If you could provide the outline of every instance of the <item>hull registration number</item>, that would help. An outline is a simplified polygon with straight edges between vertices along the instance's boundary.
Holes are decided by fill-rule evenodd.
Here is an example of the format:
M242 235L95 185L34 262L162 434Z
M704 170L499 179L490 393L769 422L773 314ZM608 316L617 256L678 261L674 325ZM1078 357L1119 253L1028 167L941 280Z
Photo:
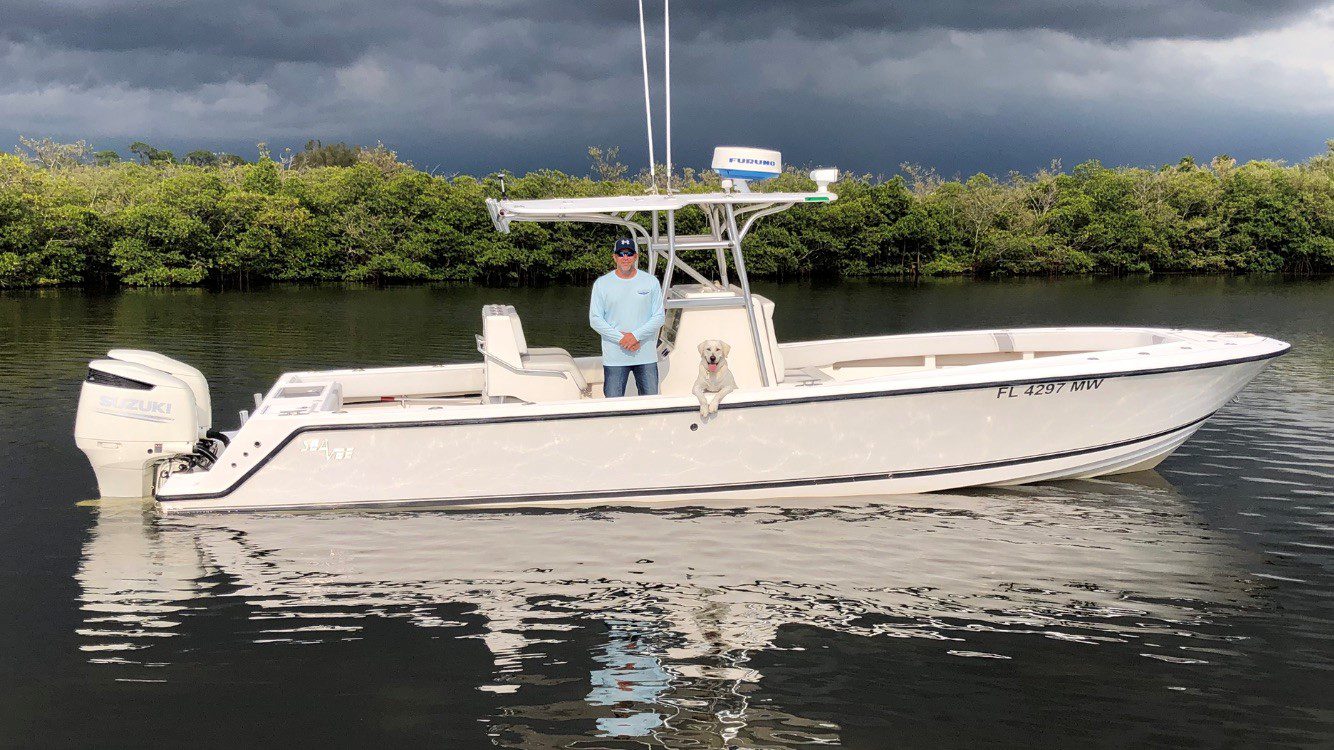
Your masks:
M1069 394L1098 390L1105 379L1100 378L1028 385L1001 386L997 388L996 398L1018 398L1057 395L1062 393Z

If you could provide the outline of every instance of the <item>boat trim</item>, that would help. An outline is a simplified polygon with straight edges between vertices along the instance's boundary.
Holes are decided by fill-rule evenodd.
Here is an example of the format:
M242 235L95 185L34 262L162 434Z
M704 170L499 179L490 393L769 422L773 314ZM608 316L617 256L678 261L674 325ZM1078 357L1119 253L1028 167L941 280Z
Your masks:
M263 507L274 510L307 510L340 507L379 508L431 503L440 507L527 502L562 502L633 496L687 495L721 491L740 491L911 478L991 469L1066 458L1120 448L1161 438L1196 427L1218 412L1211 413L1182 425L1145 436L1095 446L1024 457L925 469L873 472L856 474L710 485L696 485L650 488L628 492L621 490L602 490L556 493L537 493L445 499L435 497L349 503L311 503ZM228 493L158 497L159 501L168 502L179 500L214 499ZM197 508L190 511L203 513L216 512L249 512L260 508Z
M404 422L323 425L302 425L293 430L267 454L226 488L215 492L168 495L154 495L160 501L219 499L228 496L263 467L299 435L308 432L379 429L412 429L428 427L443 427L470 424L493 424L634 416L668 413L684 413L696 411L694 406L665 407L553 415L527 415ZM987 389L1001 386L1061 382L1096 377L1105 378L1126 377L1208 369L1276 358L1290 350L1290 344L1281 349L1265 354L1216 362L1137 370L947 385L889 391L883 390L755 401L720 405L720 409L754 408L816 402L904 396L938 392ZM1015 461L1041 460L1024 458Z

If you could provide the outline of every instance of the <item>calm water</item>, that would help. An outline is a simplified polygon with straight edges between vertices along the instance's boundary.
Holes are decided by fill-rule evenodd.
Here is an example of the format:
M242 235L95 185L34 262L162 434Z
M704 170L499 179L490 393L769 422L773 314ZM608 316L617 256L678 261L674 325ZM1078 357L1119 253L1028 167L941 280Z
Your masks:
M542 748L895 747L1009 745L1331 746L1334 733L1334 281L1186 280L760 286L776 300L782 340L1006 325L1146 324L1253 330L1290 341L1295 346L1154 474L1006 490L728 507L465 513L336 513L161 519L139 503L96 504L93 477L71 439L75 400L86 362L116 345L154 349L193 363L208 375L223 427L283 370L470 359L482 303L516 303L530 341L590 354L597 342L585 329L585 288L288 288L221 294L195 290L91 294L74 290L0 295L0 742L15 746L413 745Z

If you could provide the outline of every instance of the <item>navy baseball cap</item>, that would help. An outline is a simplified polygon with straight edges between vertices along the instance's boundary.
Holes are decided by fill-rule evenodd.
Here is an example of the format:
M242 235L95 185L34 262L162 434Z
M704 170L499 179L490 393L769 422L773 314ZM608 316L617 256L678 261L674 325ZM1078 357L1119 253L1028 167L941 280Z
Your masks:
M617 255L626 254L637 254L637 248L633 240L629 238L622 238L617 240L614 246L613 254Z

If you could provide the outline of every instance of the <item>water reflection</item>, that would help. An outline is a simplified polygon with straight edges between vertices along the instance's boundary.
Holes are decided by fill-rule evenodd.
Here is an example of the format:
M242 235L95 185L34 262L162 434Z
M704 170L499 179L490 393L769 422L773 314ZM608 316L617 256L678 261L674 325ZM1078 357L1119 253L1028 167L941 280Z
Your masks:
M479 638L491 655L492 668L474 682L498 703L488 729L498 745L529 747L571 746L593 732L608 746L643 746L638 738L673 748L839 742L838 725L795 715L803 709L752 701L766 677L751 661L757 653L808 648L780 637L780 629L803 625L863 638L929 639L943 642L951 658L1017 658L977 644L987 632L1056 639L1178 663L1205 663L1210 650L1174 644L1216 639L1201 625L1254 603L1243 555L1226 537L1209 531L1162 478L1141 475L1134 481L1100 481L966 494L895 497L872 503L838 500L728 509L675 508L473 513L235 515L162 519L142 504L101 504L77 574L82 590L81 646L90 661L120 671L118 679L155 680L157 668L191 656L172 642L212 607L243 605L246 625L209 636L281 648L373 638L372 621L402 619L445 641Z

